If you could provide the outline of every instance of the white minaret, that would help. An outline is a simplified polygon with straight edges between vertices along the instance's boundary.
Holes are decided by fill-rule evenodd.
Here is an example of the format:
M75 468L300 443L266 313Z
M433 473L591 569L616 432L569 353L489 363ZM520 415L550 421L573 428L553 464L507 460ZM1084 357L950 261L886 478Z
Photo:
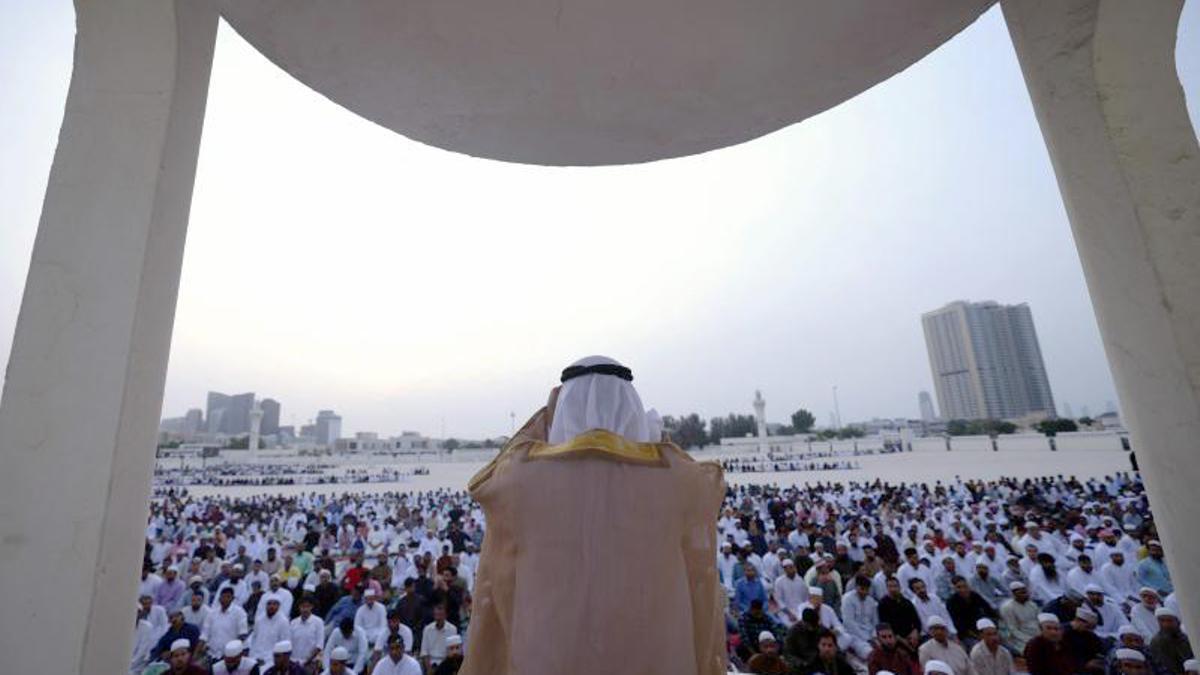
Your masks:
M762 396L761 391L756 390L755 398L753 403L757 425L757 436L761 439L766 439L767 433L765 414L765 401Z
M256 461L258 457L259 440L261 423L264 414L258 401L256 399L250 411L250 432L248 442L248 458L252 461Z

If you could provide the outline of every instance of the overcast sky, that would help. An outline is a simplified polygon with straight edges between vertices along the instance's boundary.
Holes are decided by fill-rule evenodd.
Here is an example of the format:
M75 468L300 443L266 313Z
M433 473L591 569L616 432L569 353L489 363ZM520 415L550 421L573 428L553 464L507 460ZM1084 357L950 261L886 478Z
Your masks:
M643 400L666 414L748 412L755 388L763 390L771 422L804 405L827 423L837 385L843 420L917 415L917 392L933 389L919 315L957 298L1031 304L1056 401L1098 414L1116 397L1060 196L1001 15L996 9L911 69L831 111L750 143L698 156L629 167L567 169L523 166L470 158L421 145L356 117L286 76L223 25L219 37L193 203L163 413L168 417L202 405L206 391L252 391L281 400L283 423L304 423L323 407L342 413L345 431L406 431L473 437L508 433L510 410L522 419L544 400L560 369L579 356L604 352L632 366ZM70 72L74 13L68 0L0 0L0 294L0 364L7 359ZM1194 113L1200 93L1200 9L1194 0L1185 9L1178 62Z

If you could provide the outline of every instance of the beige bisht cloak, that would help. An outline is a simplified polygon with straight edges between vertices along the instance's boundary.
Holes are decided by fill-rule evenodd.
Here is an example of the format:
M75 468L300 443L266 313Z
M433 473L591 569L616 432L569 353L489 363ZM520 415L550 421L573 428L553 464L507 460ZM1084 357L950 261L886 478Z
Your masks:
M713 463L698 463L672 443L635 443L603 430L590 431L556 447L545 443L557 392L548 406L537 413L469 484L470 493L484 508L487 526L475 583L466 657L460 675L715 675L726 672L722 597L716 569L716 518L726 489L721 468Z

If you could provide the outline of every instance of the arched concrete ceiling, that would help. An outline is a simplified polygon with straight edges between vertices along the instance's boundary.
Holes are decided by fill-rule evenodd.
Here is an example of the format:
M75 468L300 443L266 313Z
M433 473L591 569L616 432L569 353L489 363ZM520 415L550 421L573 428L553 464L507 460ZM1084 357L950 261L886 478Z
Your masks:
M972 23L995 0L220 0L224 17L248 41L287 72L349 110L404 135L441 148L487 158L544 165L596 165L633 163L692 154L744 142L824 111L906 68Z

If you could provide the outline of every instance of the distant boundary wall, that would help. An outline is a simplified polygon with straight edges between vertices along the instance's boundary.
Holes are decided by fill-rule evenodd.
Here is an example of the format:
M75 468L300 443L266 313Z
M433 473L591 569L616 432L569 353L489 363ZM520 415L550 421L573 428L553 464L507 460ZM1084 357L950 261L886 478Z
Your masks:
M1009 434L996 436L995 440L985 435L959 436L936 436L912 438L906 441L914 452L989 452L1050 450L1093 451L1115 451L1125 449L1123 439L1129 438L1126 431L1099 431L1061 432L1052 439L1040 433ZM713 458L751 456L769 452L776 455L785 454L832 453L836 455L872 454L883 449L885 443L894 444L901 441L897 435L881 436L877 435L857 439L839 440L808 440L795 437L782 437L723 439L722 444L691 450L698 456Z

